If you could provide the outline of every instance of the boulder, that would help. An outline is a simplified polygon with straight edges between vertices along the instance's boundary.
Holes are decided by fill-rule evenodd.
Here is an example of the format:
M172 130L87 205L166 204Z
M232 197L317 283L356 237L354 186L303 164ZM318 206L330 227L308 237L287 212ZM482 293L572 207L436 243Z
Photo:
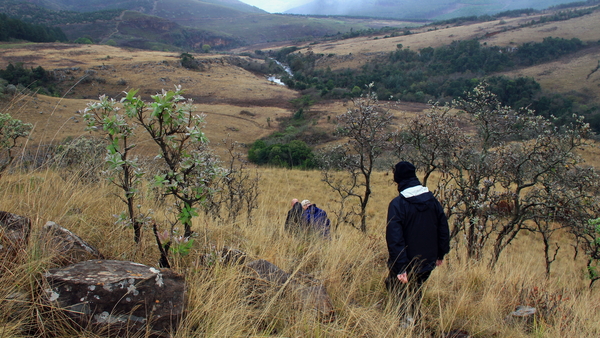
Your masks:
M249 289L251 303L258 303L265 300L261 295L267 295L266 299L273 295L273 292L278 290L282 287L286 287L285 292L293 302L290 306L314 312L317 318L323 322L330 322L335 319L335 314L333 304L323 284L309 276L299 272L294 275L287 273L275 265L265 260L260 259L246 264L245 266L251 275Z
M69 316L82 325L102 334L125 336L142 330L151 332L155 336L167 336L175 330L184 313L185 284L183 276L168 269L161 270L141 264L128 261L104 260L90 260L71 265L67 267L50 270L43 275L49 287L45 290L48 303L63 310Z
M300 285L295 283L291 285L296 291L294 299L296 303L296 305L305 310L314 311L318 319L323 322L332 322L335 318L335 311L331 300L323 284L311 286Z
M0 253L5 254L12 252L14 253L19 250L24 248L27 246L31 229L31 220L28 218L4 211L0 211Z
M290 275L275 265L263 259L259 259L246 264L246 266L256 273L259 278L267 281L281 285L285 283L290 276Z
M54 262L62 266L93 259L103 259L104 257L98 250L67 229L49 221L43 226L40 236L42 246L44 250L45 254L55 256Z

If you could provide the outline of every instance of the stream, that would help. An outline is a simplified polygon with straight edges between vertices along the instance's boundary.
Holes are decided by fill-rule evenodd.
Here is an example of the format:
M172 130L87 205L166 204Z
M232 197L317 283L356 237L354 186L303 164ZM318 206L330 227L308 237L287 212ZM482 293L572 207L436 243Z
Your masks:
M273 61L283 68L286 73L291 77L293 77L293 74L289 66L286 65L274 59L272 59ZM268 77L268 81L272 82L279 85L285 85L277 75L271 75Z

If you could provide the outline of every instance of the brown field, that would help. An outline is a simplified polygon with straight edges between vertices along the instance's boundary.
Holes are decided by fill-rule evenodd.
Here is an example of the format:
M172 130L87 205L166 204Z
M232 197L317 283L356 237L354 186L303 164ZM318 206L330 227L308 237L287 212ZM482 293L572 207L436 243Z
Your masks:
M2 49L0 67L4 67L10 62L25 62L26 66L41 66L48 70L70 68L78 68L69 75L82 78L88 69L94 70L94 77L105 79L105 83L93 82L89 84L78 83L65 93L65 98L54 98L41 95L25 96L12 102L2 102L4 111L9 111L14 117L36 125L30 141L45 143L83 134L84 125L80 114L89 102L103 94L119 99L124 91L138 89L141 96L148 100L150 95L182 85L187 96L197 102L196 111L206 114L208 138L220 140L229 133L237 141L247 143L271 133L277 126L277 117L290 114L288 101L299 95L286 87L273 84L266 79L229 64L219 55L195 57L207 62L206 70L199 72L189 71L178 65L178 54L146 51L134 51L99 45L66 45L44 44L20 48ZM267 125L266 118L271 118L271 129ZM126 81L126 86L116 83L122 79ZM249 115L239 114L243 110L253 113ZM36 57L28 57L35 53Z
M300 96L297 92L270 82L265 78L229 64L225 55L195 55L196 59L205 61L205 70L197 72L190 71L178 65L179 54L152 51L130 50L101 45L80 45L34 44L0 49L0 67L4 68L10 62L24 62L26 67L41 66L48 70L60 69L61 74L65 74L65 69L70 69L66 75L74 78L73 83L86 75L86 71L91 70L93 78L100 78L104 81L79 82L66 91L63 98L58 98L41 95L23 95L11 101L0 101L0 110L8 112L14 117L34 125L34 129L28 141L31 145L59 142L68 137L76 137L87 134L84 130L85 126L81 113L88 103L96 99L102 94L119 99L124 91L136 89L145 100L150 100L150 95L182 85L186 98L192 98L195 102L196 112L206 114L206 133L210 140L218 143L225 138L248 144L275 131L278 126L278 118L288 116L294 112L289 100ZM336 102L320 102L310 109L316 113L318 127L333 131L333 124L327 122L327 116L331 117L344 112L352 106L351 102L340 101ZM404 112L417 112L428 108L423 103L390 104L390 109L400 115ZM119 84L119 80L126 80L126 85ZM270 128L266 120L270 118Z
M311 50L315 53L332 54L336 55L330 63L321 65L324 67L329 66L333 69L352 68L359 66L373 57L375 53L395 51L400 43L406 48L417 50L427 47L438 47L446 45L455 40L463 40L480 38L481 43L487 42L488 45L506 46L528 42L538 42L549 36L569 39L576 37L586 42L597 42L600 38L600 10L589 15L565 21L551 22L524 28L517 28L519 24L528 22L535 19L539 19L537 15L515 18L508 18L502 20L451 27L426 27L419 29L411 29L412 34L404 36L384 38L383 36L373 37L362 37L315 45L305 47L306 50ZM484 35L496 33L488 38Z
M596 46L566 58L556 61L547 63L533 67L502 73L511 77L522 76L534 78L541 85L543 89L552 92L558 92L567 93L572 91L582 93L590 97L595 98L596 102L600 103L600 71L590 74L592 70L596 68L600 59L600 46Z

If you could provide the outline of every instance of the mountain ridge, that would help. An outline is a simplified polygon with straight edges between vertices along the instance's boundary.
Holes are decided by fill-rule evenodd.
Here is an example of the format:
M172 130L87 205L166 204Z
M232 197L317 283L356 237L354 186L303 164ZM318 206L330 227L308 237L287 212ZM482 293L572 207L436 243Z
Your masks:
M566 3L564 0L532 0L526 1L504 0L484 0L475 2L471 1L441 0L428 0L426 4L419 0L405 0L401 1L379 0L315 0L309 3L288 10L283 13L290 14L315 15L337 15L379 17L398 19L441 20L465 16L473 16L490 15L505 11L529 8L539 10Z

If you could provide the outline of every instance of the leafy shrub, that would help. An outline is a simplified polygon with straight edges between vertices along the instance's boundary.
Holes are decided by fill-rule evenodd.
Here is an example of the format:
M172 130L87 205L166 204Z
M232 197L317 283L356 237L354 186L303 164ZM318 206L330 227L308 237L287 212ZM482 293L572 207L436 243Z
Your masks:
M81 37L74 40L74 43L79 44L93 44L92 40L89 38L85 37Z
M314 155L310 147L303 141L295 140L284 144L280 143L276 143L268 145L264 140L258 140L253 143L248 152L248 159L252 162L261 165L270 165L282 167L307 169L315 167Z
M28 69L24 67L22 62L18 62L14 64L9 63L5 70L0 69L0 78L5 80L10 84L16 86L20 85L32 91L36 90L43 94L54 95L59 93L55 87L55 80L51 73L47 71L42 67L40 66Z
M14 150L18 145L19 139L27 137L32 128L32 125L13 118L8 113L0 113L0 177L2 172L7 169L14 159Z

